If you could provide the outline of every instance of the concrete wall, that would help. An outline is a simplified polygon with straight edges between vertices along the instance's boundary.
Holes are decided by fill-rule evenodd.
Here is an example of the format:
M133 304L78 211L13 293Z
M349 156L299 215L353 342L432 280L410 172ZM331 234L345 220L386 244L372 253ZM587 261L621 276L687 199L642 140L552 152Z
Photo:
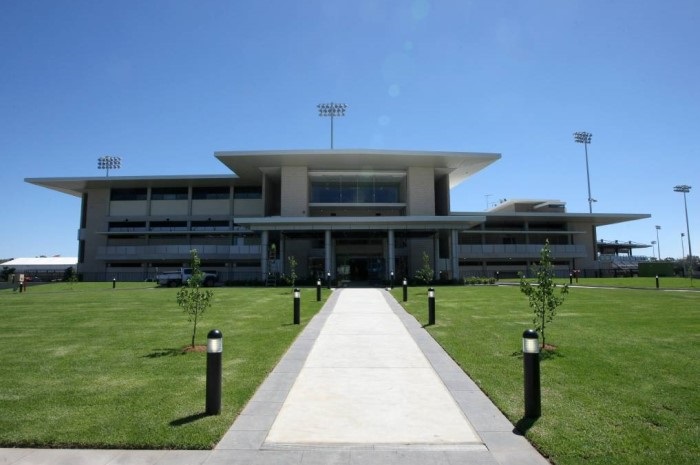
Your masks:
M309 194L308 181L308 169L305 167L282 167L281 180L281 217L299 217L308 215L308 198Z
M413 167L408 168L407 183L407 198L408 210L407 214L410 216L435 215L435 201L434 172L433 168Z

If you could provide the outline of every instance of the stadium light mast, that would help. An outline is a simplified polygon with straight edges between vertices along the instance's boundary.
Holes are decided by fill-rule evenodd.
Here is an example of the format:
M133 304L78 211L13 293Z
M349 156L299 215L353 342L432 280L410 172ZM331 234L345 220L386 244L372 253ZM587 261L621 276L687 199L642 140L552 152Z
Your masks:
M660 245L659 235L659 231L661 228L661 226L656 224L655 229L656 227L657 243L658 259L661 260Z
M693 269L693 259L690 234L689 230L689 226L687 206L686 194L690 192L691 186L685 185L678 185L674 187L674 192L678 192L683 193L685 213L686 225L686 230L688 242L690 275L690 281L692 287Z
M685 259L684 241L685 233L681 233L681 237L682 253L682 259Z
M317 105L319 116L324 117L330 117L331 124L330 129L331 139L331 149L335 148L334 147L334 127L333 123L334 117L344 116L348 105L341 103L332 103L322 103Z
M587 132L575 132L574 135L575 142L584 144L586 165L587 183L588 189L588 193L589 213L592 213L592 203L597 201L592 198L591 194L590 179L588 158L587 149L587 145L591 143L592 134Z
M121 168L121 157L115 156L103 156L98 158L98 169L106 169L106 177L110 176L109 175L109 170L111 169L115 170Z

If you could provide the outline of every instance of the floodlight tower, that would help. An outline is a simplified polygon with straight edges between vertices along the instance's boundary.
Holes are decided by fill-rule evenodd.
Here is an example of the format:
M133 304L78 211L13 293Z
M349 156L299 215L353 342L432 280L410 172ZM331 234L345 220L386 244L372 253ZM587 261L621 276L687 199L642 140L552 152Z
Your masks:
M106 177L109 177L109 169L121 169L121 157L115 156L103 156L98 158L98 169L106 169Z
M659 235L659 231L661 228L661 226L656 224L655 229L656 227L657 243L658 259L661 260L660 245Z
M331 125L331 150L334 146L333 141L333 123L334 117L344 116L348 105L341 103L332 103L322 103L317 105L319 116L324 117L330 117Z
M685 213L686 225L686 230L688 241L689 258L690 270L690 275L691 285L692 287L693 267L693 259L690 234L689 230L689 226L687 206L686 194L690 192L691 186L685 185L678 185L674 187L674 192L678 192L683 193Z
M587 183L588 189L588 193L589 213L592 213L592 203L596 201L596 200L592 198L591 193L590 180L588 158L587 149L587 145L591 143L592 134L587 132L574 132L574 138L576 143L584 143L586 165Z

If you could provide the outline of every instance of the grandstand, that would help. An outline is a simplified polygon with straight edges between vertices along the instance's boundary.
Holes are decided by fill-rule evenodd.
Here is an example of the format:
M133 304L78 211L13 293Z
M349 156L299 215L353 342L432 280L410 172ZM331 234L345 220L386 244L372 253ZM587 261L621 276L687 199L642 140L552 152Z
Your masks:
M639 268L639 263L649 261L649 257L633 255L634 249L638 249L651 247L651 245L636 243L631 241L625 242L600 240L597 244L597 250L601 273L601 275L615 276L633 276L638 274Z

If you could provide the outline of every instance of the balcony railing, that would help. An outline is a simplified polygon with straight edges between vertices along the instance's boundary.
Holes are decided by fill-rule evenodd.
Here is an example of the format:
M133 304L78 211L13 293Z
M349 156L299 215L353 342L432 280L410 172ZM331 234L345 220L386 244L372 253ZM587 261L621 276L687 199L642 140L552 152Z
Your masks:
M97 259L107 260L124 259L138 260L149 259L186 259L190 257L190 250L196 249L200 258L209 259L250 258L256 258L260 257L261 251L261 245L153 245L149 246L113 246L99 247L97 255Z
M487 244L485 245L460 245L460 258L539 258L543 245L510 244L506 245ZM559 259L568 258L582 258L586 257L585 245L550 245L551 256Z

